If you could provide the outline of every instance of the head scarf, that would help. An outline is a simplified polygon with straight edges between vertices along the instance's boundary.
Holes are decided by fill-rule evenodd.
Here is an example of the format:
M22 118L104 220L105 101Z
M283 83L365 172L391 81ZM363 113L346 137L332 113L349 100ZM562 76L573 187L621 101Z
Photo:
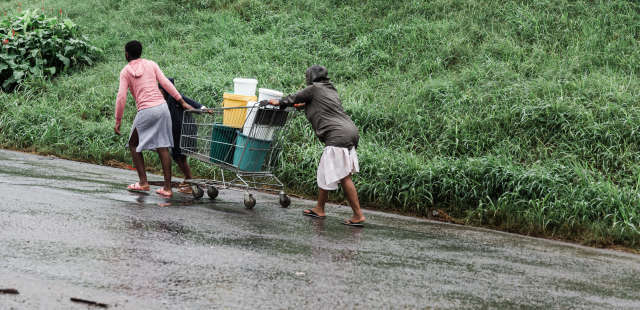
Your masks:
M326 68L323 66L317 65L313 65L307 69L305 74L306 80L306 85L310 85L315 82L327 81L329 80L328 76L328 72Z

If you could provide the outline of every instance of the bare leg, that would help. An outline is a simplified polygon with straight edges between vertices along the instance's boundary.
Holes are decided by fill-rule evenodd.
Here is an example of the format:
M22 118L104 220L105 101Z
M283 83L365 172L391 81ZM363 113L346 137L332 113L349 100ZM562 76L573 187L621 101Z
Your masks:
M190 167L188 163L187 158L186 156L182 157L178 157L178 159L174 159L180 170L183 174L185 180L192 179L193 177L191 173ZM179 189L179 191L186 194L190 194L192 193L192 189L189 183L188 183L184 181L180 184Z
M158 148L157 151L159 155L162 166L164 177L164 190L167 191L171 192L171 159L169 153L168 148L164 147L165 148Z
M314 211L317 211L318 215L325 215L325 206L326 202L328 199L328 191L323 189L319 188L318 199L316 207Z
M316 207L312 208L311 210L317 214L319 216L325 216L325 210L324 210L326 202L328 199L328 191L321 188L319 188L318 199Z
M149 186L145 170L145 166L144 159L141 152L136 152L136 147L138 146L139 140L137 129L134 129L133 133L129 141L129 146L131 153L134 165L138 174L139 178L139 184L142 186Z
M351 175L350 175L341 180L341 184L346 196L353 211L353 215L350 220L353 222L360 222L366 220L361 210L357 193L355 186L352 180Z
M176 161L177 164L179 168L184 175L184 178L187 179L192 179L193 177L186 157L182 157L177 160Z

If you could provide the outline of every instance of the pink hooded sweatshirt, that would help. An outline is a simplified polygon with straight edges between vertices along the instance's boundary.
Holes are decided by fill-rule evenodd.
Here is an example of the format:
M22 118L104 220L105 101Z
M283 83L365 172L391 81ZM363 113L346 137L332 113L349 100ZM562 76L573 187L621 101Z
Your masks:
M158 83L174 98L178 101L182 98L172 83L168 80L155 62L145 59L139 58L129 62L120 73L120 78L119 89L116 101L115 117L117 125L120 125L126 102L127 90L130 89L138 111L165 103L164 97L158 87Z

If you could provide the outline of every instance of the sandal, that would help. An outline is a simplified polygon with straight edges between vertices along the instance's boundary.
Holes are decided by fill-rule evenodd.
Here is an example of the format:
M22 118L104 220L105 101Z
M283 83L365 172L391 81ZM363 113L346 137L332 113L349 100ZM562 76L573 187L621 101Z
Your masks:
M165 198L171 198L172 196L172 191L167 191L162 188L161 188L157 190L156 189L156 193L161 196Z
M191 185L184 183L180 184L179 183L178 190L179 192L185 194L192 194L193 192Z
M303 215L308 216L315 218L319 218L322 219L326 217L327 216L321 216L319 215L311 209L307 209L303 211Z
M343 222L341 223L344 225L358 227L364 227L364 219L363 221L355 222L349 219L350 220L346 220Z
M150 191L150 187L149 185L143 186L140 185L139 182L135 182L137 183L131 184L126 189L132 192L148 192Z

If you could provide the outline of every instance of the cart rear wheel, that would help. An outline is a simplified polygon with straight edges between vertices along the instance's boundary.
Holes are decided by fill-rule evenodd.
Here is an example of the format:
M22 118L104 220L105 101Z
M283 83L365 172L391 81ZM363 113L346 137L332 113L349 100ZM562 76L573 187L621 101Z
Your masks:
M281 206L281 207L286 208L291 204L291 201L288 195L287 196L284 192L280 192L279 197L279 202Z
M195 199L199 199L203 197L204 193L203 189L199 186L197 185L193 185L192 188L192 192L193 196Z
M256 206L256 201L252 194L247 192L245 193L244 204L247 209L251 209Z
M210 199L214 199L218 196L219 192L217 188L213 186L209 186L207 190L207 194Z

